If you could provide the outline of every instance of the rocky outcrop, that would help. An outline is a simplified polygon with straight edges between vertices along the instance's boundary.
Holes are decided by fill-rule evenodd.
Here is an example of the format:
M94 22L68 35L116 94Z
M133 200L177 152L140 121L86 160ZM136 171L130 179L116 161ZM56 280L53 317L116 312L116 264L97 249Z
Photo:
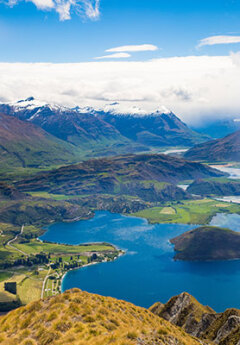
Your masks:
M165 304L157 303L150 308L153 313L169 321L173 324L183 328L188 333L204 341L209 340L215 344L224 345L239 345L240 339L240 310L234 309L229 309L222 313L217 313L210 308L211 307L201 305L196 299L187 293L181 293L181 294L172 298Z

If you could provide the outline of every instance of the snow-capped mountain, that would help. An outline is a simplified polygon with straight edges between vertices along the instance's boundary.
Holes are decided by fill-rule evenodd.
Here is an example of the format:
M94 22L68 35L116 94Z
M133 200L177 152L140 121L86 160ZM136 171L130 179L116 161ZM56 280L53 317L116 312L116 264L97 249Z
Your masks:
M92 149L101 146L110 146L126 147L126 152L133 150L147 150L151 147L182 146L191 146L202 141L204 137L188 128L178 117L165 107L160 107L154 111L148 112L134 105L124 105L120 103L115 103L107 104L103 107L98 109L77 106L72 108L47 103L36 100L32 97L27 98L27 99L12 103L0 103L0 112L17 117L22 120L31 122L57 137L70 143Z

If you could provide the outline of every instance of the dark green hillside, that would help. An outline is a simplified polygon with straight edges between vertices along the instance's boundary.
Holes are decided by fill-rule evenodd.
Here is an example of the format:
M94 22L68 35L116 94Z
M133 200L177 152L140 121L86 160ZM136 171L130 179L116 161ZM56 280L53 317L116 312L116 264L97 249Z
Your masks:
M209 141L205 143L197 145L185 153L184 158L198 161L219 162L240 162L240 131L237 131L221 139Z
M173 184L179 181L198 178L217 177L225 174L200 164L194 163L168 156L155 154L142 154L140 155L129 155L98 159L91 160L75 165L68 166L48 172L40 174L32 178L21 181L16 184L20 191L46 191L55 194L82 195L99 194L124 194L140 197L147 201L172 200L176 200L185 199L189 197L184 191Z
M240 182L236 181L229 181L225 182L220 180L221 181L211 180L195 180L187 189L187 191L192 194L195 194L205 196L211 195L220 196L236 196L240 195Z
M3 182L0 182L0 200L21 200L26 199L27 195L17 190L14 186L7 184Z
M171 243L175 245L175 249L176 253L175 258L176 260L195 261L223 260L236 259L240 259L240 233L234 232L234 231L217 227L205 226L187 232L175 238L171 239Z
M11 116L0 114L0 169L6 171L17 167L22 168L26 168L28 167L35 168L60 165L79 161L83 154L81 150L68 143L62 141L46 132L42 129L30 123L22 121Z

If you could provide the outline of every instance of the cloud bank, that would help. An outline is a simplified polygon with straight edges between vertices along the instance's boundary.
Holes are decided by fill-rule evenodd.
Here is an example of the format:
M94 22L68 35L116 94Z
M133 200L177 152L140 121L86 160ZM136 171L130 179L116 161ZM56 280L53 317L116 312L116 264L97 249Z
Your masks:
M240 43L240 36L211 36L206 38L205 38L200 41L198 45L198 47L200 47L208 45L213 46L211 45L228 44Z
M193 123L202 119L207 119L211 116L216 118L220 117L231 116L235 118L240 118L240 99L239 95L240 83L240 54L233 54L229 56L219 56L215 57L199 56L164 58L142 62L126 61L101 61L82 63L57 64L47 63L0 63L0 79L1 87L0 100L5 101L14 101L32 96L43 101L70 106L89 106L100 107L108 103L119 102L124 105L135 106L150 111L161 106L165 106L177 114L186 122Z
M99 11L100 4L100 0L24 0L27 2L32 2L39 10L46 11L54 10L58 13L60 21L63 21L71 19L71 13L75 12L77 14L82 17L88 18L92 20L98 19L100 15L100 9ZM21 0L3 0L3 2L12 7L18 4Z

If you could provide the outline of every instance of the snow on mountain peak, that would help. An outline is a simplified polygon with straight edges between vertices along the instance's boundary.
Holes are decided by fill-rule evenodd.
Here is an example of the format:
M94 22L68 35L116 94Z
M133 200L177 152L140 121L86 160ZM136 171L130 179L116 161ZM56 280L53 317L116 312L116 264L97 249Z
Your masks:
M120 103L121 102L115 102L107 104L103 106L94 108L89 106L82 107L78 106L71 108L59 105L54 104L50 104L43 101L37 100L33 97L28 97L28 98L14 102L7 103L8 105L14 108L19 111L28 110L34 111L36 109L36 113L31 116L37 115L41 108L48 107L50 110L63 112L66 111L74 111L80 113L86 113L94 115L99 112L109 113L116 116L125 116L129 115L137 117L148 116L159 116L163 114L171 114L171 111L164 106L161 106L153 110L148 110L140 108L139 106L131 103L124 102Z
M162 114L169 114L172 112L163 106L159 107L156 109L152 111L147 110L143 109L136 105L128 104L122 104L117 102L113 102L115 103L107 104L103 107L99 109L99 111L103 111L107 113L110 113L114 115L122 116L131 115L136 117L147 116L158 116Z

